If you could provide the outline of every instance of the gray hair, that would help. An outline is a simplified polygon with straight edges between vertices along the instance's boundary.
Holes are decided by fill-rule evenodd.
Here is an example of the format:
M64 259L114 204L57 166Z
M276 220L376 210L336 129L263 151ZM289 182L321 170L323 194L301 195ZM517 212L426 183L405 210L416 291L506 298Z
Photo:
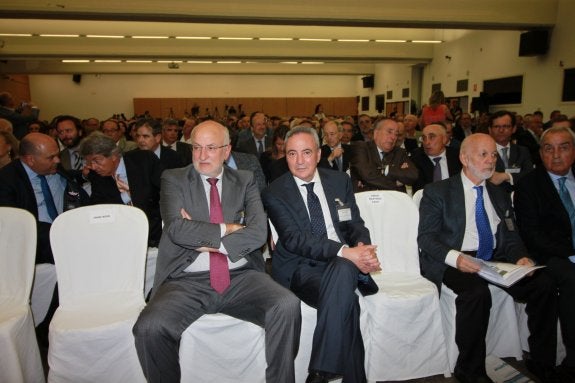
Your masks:
M320 147L320 143L319 138L317 132L314 128L312 128L305 126L297 126L288 131L285 137L285 142L287 146L288 139L297 134L308 134L312 136L318 149Z
M574 132L569 128L561 126L555 126L557 127L552 127L545 130L543 132L540 138L540 142L543 143L545 138L548 134L559 133L564 132L569 133L570 136L572 140L572 143L575 147L575 132Z
M87 137L81 141L79 149L80 154L84 157L91 155L101 155L105 157L117 156L121 156L121 151L112 138L103 134L103 133L97 131L92 133Z

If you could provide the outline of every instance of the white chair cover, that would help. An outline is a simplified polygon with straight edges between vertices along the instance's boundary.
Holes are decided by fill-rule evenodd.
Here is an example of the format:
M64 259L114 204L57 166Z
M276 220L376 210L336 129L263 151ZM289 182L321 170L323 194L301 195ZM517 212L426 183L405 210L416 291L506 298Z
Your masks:
M39 325L44 320L51 303L57 280L56 270L53 264L44 263L35 265L35 274L32 288L31 303L31 307L35 325Z
M0 382L18 383L39 382L45 382L43 369L34 329L32 314L29 303L30 295L33 279L37 235L35 218L25 210L7 207L0 207Z
M143 290L148 228L147 218L140 209L122 205L95 205L74 209L59 215L54 222L50 233L59 286L59 306L50 324L49 340L50 344L48 358L50 369L48 378L49 382L146 382L137 357L132 330L139 313L144 306Z
M436 286L420 275L417 241L417 234L419 217L418 210L409 195L395 191L372 191L355 194L362 217L370 231L372 242L378 246L378 257L382 266L382 272L372 274L380 289L377 294L359 299L362 305L362 332L366 350L366 373L369 381L405 380L440 374L449 375L445 340L441 322L438 293Z
M417 207L419 208L420 203L422 198L424 189L419 189L418 191L413 194L412 198Z

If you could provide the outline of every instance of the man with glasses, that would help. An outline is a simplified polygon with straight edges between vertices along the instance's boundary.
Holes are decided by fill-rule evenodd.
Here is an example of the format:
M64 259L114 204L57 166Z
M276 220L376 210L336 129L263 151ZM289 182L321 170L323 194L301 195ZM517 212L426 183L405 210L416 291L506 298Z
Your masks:
M294 361L298 346L301 322L300 302L290 291L276 283L264 271L264 261L260 249L266 241L267 221L253 173L222 166L231 151L228 129L212 120L198 124L192 131L193 166L165 171L162 176L161 210L165 225L159 249L154 286L151 299L140 315L133 329L139 359L148 382L180 382L180 369L178 355L181 335L192 323L206 313L222 313L257 324L266 330L266 382L271 383L291 383L295 382Z
M491 136L495 141L498 154L495 171L489 181L496 185L503 184L510 193L520 178L533 169L533 166L529 152L526 147L511 143L511 138L516 130L514 114L504 110L493 113L490 117L489 128L489 132Z
M127 141L122 130L118 124L117 120L112 119L108 119L102 123L101 131L107 136L113 139L115 143L122 153L133 150L137 148L137 144L132 141Z

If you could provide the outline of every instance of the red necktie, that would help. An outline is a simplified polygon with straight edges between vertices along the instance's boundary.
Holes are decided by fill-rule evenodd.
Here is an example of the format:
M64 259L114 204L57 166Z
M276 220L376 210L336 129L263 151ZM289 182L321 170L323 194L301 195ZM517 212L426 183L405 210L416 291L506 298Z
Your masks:
M210 283L213 289L220 294L230 286L230 276L228 266L227 256L218 252L210 252ZM207 178L211 186L210 191L210 222L219 224L224 222L221 204L217 186L218 178Z

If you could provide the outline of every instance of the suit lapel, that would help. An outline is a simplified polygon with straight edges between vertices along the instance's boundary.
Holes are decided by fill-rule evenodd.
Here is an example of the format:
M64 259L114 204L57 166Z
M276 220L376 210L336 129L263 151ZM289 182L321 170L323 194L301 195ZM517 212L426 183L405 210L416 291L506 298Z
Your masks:
M321 170L319 173L323 189L326 199L333 225L334 228L341 242L343 243L341 234L339 230L339 219L338 217L335 199L341 196L337 192L337 185L333 185L331 181L329 176L325 176ZM340 198L343 202L344 198Z
M192 220L197 218L200 221L205 221L209 222L210 219L209 214L209 207L204 187L202 178L192 166L190 166L188 175L189 183L190 193L185 193L186 197L187 212L192 216Z

